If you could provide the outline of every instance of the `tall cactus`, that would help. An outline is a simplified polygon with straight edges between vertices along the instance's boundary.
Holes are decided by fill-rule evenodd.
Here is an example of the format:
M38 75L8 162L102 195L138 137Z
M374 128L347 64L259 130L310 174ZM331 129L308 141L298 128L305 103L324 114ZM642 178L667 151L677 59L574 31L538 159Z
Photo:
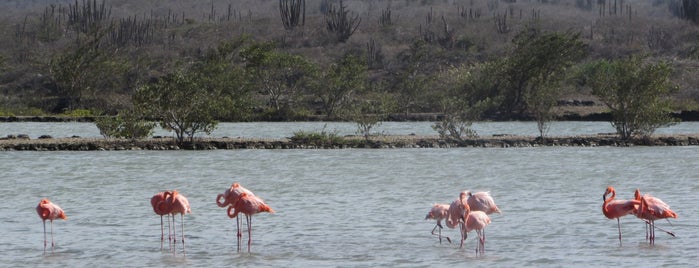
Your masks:
M292 29L296 27L305 25L305 0L279 0L279 4L280 14L284 28L288 30Z
M325 15L326 18L327 28L330 32L335 33L338 41L343 42L347 41L351 35L355 32L359 25L361 21L358 14L353 15L355 16L350 16L348 11L342 1L340 1L339 6L340 7L333 5L330 9Z

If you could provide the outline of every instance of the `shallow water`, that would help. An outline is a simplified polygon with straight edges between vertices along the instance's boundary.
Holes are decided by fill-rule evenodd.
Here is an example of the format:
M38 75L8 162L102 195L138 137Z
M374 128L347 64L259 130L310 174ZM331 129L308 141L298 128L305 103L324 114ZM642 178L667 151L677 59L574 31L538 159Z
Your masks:
M513 267L652 266L664 265L695 266L699 244L696 194L699 189L699 150L695 147L608 147L586 148L545 147L541 148L497 148L410 149L150 151L86 152L0 152L2 200L0 204L0 264L12 267L81 267L88 266L149 267L184 266L211 267L233 265L261 267L357 267L377 266L440 267L458 265ZM470 235L462 250L455 244L441 243L430 234L435 222L423 219L434 202L451 202L464 189L490 191L503 212L492 216L492 223L486 230L486 256L476 256L474 233ZM677 238L659 232L655 247L645 243L644 224L631 216L622 219L623 247L618 245L616 221L607 219L601 214L602 195L607 185L616 186L619 198L631 199L636 188L662 198L680 215L678 220L656 222L658 226L673 231ZM233 182L239 182L264 199L278 213L254 215L252 253L236 253L235 224L215 202L216 195L223 192ZM185 217L186 257L178 244L176 255L160 248L160 219L152 211L149 200L152 195L165 189L176 189L189 198L193 213ZM48 197L64 209L69 219L54 222L56 246L54 253L43 254L43 226L34 208L42 197ZM444 234L458 240L458 232L445 228Z
M216 129L210 135L198 134L198 136L224 137L263 138L283 138L293 136L297 131L333 133L339 135L357 135L357 124L349 122L247 122L245 123L220 123ZM25 134L32 138L37 138L42 135L50 135L56 138L76 136L91 138L98 138L102 137L94 123L58 122L11 122L7 123L0 123L0 137L11 135ZM611 133L616 132L609 122L570 121L552 122L547 135L552 136L593 135L600 133ZM476 122L471 127L481 136L489 136L499 134L507 134L533 136L539 135L536 122L511 121L513 122ZM432 128L433 122L383 122L372 129L372 134L399 135L438 135ZM699 122L682 122L674 126L656 129L656 134L699 133ZM156 128L154 134L160 136L173 136L173 133Z

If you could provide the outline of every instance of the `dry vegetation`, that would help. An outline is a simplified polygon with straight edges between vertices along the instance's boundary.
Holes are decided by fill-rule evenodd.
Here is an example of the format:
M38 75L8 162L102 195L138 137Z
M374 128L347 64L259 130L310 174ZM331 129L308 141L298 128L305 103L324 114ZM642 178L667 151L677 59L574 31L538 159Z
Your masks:
M357 31L345 42L338 42L326 31L324 13L337 0L306 0L305 25L288 30L282 25L277 0L254 0L204 1L190 0L156 1L109 0L104 2L108 6L111 20L115 22L130 20L152 24L148 30L153 32L139 43L132 42L119 45L114 54L128 62L127 75L112 88L91 92L98 101L86 104L86 108L99 107L110 111L129 106L134 87L173 70L177 65L199 56L208 48L215 48L223 41L247 34L260 41L274 41L280 50L300 55L322 66L328 64L350 50L365 51L372 42L380 52L380 62L371 68L373 80L381 80L395 73L406 65L400 58L415 40L425 40L432 48L430 67L435 71L445 66L476 63L501 56L507 52L514 35L529 26L552 32L580 32L589 48L588 60L620 57L633 54L646 54L657 60L669 60L674 67L673 81L682 89L676 95L678 109L698 110L699 95L699 27L690 21L679 19L670 12L669 4L672 0L608 0L604 1L566 0L400 0L344 1L346 8L361 19ZM15 0L0 2L0 8L6 11L0 18L0 55L4 61L0 84L0 109L18 110L36 108L49 112L56 112L56 84L49 71L51 60L71 47L77 38L76 34L58 26L49 38L41 31L52 30L51 23L65 24L65 8L85 1L46 1ZM574 81L568 81L566 99L595 100L585 88L576 87ZM52 20L41 20L47 16Z

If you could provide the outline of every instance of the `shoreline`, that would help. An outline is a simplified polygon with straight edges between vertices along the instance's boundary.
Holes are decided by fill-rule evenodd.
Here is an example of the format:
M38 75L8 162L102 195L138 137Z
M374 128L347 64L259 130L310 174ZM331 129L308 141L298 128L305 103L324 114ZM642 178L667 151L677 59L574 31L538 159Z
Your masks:
M193 143L187 142L178 145L173 137L140 139L140 140L101 138L83 138L75 137L71 138L9 139L0 139L0 151L111 151L134 150L232 150L255 149L384 149L411 148L494 148L559 147L596 147L600 146L613 147L654 146L699 146L699 133L694 134L656 135L646 138L641 138L624 141L615 135L603 134L584 136L556 137L546 137L546 143L542 143L540 138L529 136L511 136L513 135L481 137L457 141L442 139L437 136L394 135L378 136L371 137L369 141L360 136L347 136L333 143L312 141L294 141L288 138L278 139L231 138L196 138Z

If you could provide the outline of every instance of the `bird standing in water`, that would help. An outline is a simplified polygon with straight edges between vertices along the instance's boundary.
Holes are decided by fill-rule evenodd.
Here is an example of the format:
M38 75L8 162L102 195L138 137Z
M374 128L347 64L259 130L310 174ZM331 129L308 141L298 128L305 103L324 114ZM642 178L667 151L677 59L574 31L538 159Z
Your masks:
M616 194L615 190L612 186L608 186L603 196L603 200L602 211L605 216L609 219L617 219L618 227L618 233L619 245L622 246L622 233L620 227L620 218L626 215L631 214L635 212L640 202L635 200L615 200ZM607 198L610 193L611 197Z
M53 220L59 218L66 220L67 218L63 210L57 205L48 200L49 199L43 198L39 203L36 208L36 210L43 222L44 234L44 252L46 251L47 243L46 230L45 225L45 221L48 220L50 221L51 229L51 248L53 253L55 245L53 233Z
M239 213L243 213L246 217L247 226L248 230L248 253L251 249L251 235L252 229L251 224L252 216L257 213L264 212L274 213L274 210L270 207L260 198L254 195L250 195L247 193L241 193L238 198L234 203L235 204L228 207L227 213L230 218L234 218L238 216ZM240 239L239 237L238 250L240 252ZM235 210L232 213L231 210Z
M448 218L448 212L450 205L448 204L435 204L428 213L424 219L431 219L436 220L436 225L433 229L431 233L433 235L438 235L440 243L441 245L442 240L442 236L441 232L443 228L441 224L441 220ZM445 237L450 244L451 240L449 237L445 236ZM435 234L435 230L439 230L438 234Z

